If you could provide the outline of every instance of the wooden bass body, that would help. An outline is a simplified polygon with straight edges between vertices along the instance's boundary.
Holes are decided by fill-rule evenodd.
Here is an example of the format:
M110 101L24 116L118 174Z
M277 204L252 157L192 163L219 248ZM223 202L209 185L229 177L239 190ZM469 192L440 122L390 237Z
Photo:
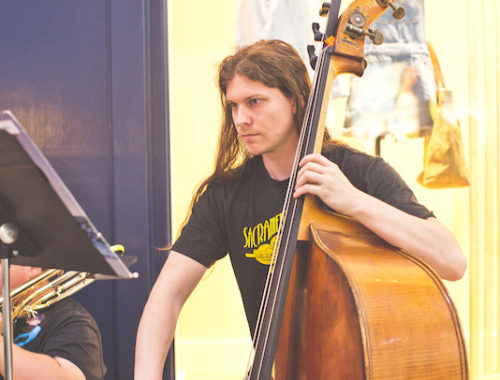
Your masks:
M468 366L466 348L458 316L450 296L442 281L430 267L421 261L392 247L352 219L336 215L326 229L319 225L310 225L308 242L300 245L295 256L274 365L273 372L275 380L394 379L468 379Z

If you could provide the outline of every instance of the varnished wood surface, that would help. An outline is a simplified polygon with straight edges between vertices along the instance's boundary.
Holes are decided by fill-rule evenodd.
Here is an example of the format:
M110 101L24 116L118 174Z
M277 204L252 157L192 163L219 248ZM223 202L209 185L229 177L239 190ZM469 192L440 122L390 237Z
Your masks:
M284 380L331 379L468 379L468 366L465 346L458 317L451 299L444 285L435 273L424 263L402 252L395 250L375 235L371 234L324 231L313 226L311 230L312 243L303 245L298 251L295 259L280 336L279 348L275 360L275 378ZM339 216L338 224L356 223ZM356 230L353 225L348 230Z

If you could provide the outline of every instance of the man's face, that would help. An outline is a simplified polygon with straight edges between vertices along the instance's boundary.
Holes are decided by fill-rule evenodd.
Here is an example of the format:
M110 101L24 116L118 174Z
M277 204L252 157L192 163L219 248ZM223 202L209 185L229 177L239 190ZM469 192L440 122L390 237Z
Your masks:
M14 265L10 265L10 285L12 290L16 288L41 273L41 269L36 267L24 266ZM0 293L2 289L2 276L0 271Z
M298 136L294 123L294 115L296 111L296 105L294 99L287 98L279 89L268 87L258 81L253 81L242 75L236 75L228 84L225 97L232 108L232 118L240 139L250 154L255 155L275 155L290 151L295 152Z

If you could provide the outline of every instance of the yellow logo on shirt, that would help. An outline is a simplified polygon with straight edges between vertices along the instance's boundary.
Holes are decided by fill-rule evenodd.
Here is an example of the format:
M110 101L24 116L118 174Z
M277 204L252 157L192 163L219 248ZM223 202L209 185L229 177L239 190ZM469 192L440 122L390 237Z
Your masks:
M245 240L244 248L249 248L254 250L250 253L246 253L246 257L255 258L260 263L266 265L271 265L272 256L281 220L281 213L273 217L263 223L260 223L253 227L246 227L243 229L243 233Z

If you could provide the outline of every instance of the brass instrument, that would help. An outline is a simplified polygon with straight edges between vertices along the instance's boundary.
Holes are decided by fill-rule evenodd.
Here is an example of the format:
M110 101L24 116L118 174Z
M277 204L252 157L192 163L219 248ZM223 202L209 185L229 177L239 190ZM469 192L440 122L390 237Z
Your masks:
M49 269L44 272L11 291L12 315L13 319L32 313L50 306L63 299L72 295L93 282L97 279L107 277L86 272L70 271L66 271L59 269ZM123 245L114 245L110 248L116 253L122 255L124 251ZM3 304L3 297L0 297L0 309Z

